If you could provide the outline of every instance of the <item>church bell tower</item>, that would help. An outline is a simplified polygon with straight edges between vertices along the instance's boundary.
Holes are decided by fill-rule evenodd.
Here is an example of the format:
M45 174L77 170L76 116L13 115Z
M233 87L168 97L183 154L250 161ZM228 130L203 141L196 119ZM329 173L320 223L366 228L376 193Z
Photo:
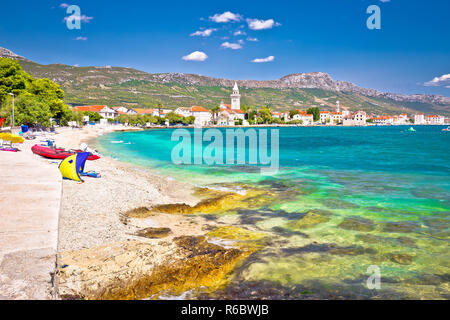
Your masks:
M240 101L241 97L237 83L235 81L234 89L233 87L233 92L230 97L231 97L231 105L233 110L240 110L241 108L241 106Z

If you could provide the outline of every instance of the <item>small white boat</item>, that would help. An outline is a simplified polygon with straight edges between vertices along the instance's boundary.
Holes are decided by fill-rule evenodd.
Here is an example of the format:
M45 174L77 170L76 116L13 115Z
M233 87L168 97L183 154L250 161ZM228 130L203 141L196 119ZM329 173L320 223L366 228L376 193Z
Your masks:
M450 126L445 129L442 129L442 131L450 131Z
M410 132L416 132L416 130L412 127L411 127L407 130Z

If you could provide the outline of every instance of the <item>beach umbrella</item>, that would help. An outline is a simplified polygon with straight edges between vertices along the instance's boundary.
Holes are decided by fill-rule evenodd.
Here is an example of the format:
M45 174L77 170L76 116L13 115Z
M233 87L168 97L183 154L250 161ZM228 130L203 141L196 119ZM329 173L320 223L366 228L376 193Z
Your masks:
M24 142L24 138L20 136L9 133L0 133L0 139L4 141L8 141L14 144L20 143L20 144Z

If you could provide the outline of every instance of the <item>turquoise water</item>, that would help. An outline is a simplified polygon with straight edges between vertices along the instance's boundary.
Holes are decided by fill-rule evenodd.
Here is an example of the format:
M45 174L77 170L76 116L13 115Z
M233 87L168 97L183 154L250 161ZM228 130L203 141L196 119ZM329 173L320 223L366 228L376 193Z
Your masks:
M268 234L270 239L266 247L253 255L245 264L236 271L230 286L214 294L214 298L306 298L310 296L324 298L369 298L408 299L427 298L436 299L449 298L450 264L449 245L450 233L450 134L438 126L416 126L417 133L405 131L410 127L385 127L302 127L280 128L280 170L272 176L261 175L258 166L234 165L225 166L187 165L176 166L171 161L171 151L177 143L171 141L172 130L157 130L141 132L120 132L103 136L97 142L102 152L120 160L154 168L177 179L191 182L197 185L236 190L256 190L263 195L244 200L232 210L218 212L208 218ZM366 284L369 266L379 266L381 275L381 290L370 290Z

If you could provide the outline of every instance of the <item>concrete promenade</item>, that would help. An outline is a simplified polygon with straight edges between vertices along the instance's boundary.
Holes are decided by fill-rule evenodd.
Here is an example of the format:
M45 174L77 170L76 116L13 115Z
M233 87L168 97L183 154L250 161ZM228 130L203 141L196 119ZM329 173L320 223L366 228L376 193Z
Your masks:
M35 142L27 141L19 148L24 151L18 153L0 152L0 299L33 299L40 300L53 298L52 274L55 270L58 234L58 225L62 188L62 181L57 164L52 164L48 161L32 154L31 147Z

